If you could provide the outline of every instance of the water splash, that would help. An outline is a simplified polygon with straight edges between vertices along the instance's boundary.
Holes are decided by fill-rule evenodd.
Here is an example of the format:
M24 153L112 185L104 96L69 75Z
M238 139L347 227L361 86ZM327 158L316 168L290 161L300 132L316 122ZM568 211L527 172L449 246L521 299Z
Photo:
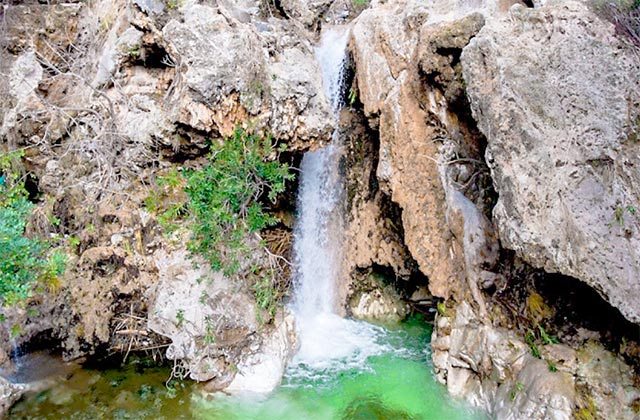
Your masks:
M362 322L341 318L336 312L336 281L341 276L343 217L344 188L339 166L343 148L341 135L336 129L330 145L320 150L306 153L301 163L301 181L298 199L299 213L294 235L295 270L294 274L295 292L293 304L300 340L300 348L288 373L289 377L316 379L329 376L341 370L365 367L367 357L385 352L384 329ZM347 62L348 27L331 27L324 29L320 44L316 50L316 56L322 72L325 94L330 103L337 123L340 110L345 104L345 73Z

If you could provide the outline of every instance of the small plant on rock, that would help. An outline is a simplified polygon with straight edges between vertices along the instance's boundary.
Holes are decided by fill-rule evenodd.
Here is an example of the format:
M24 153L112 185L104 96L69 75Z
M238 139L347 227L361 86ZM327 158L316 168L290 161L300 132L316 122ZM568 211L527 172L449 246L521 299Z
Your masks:
M520 382L516 382L514 386L511 390L509 394L510 400L514 402L518 394L524 390L524 384Z

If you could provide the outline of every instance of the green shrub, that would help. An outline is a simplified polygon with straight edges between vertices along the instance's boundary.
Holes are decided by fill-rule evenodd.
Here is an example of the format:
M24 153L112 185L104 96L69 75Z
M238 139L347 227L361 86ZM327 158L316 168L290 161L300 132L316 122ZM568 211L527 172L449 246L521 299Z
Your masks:
M145 207L157 214L160 225L167 231L173 231L181 221L192 233L187 246L190 252L204 257L211 265L214 270L222 271L227 275L238 274L241 259L249 254L253 246L263 246L256 241L249 240L251 235L275 224L278 220L268 212L267 205L276 201L278 194L283 193L287 181L295 177L287 164L280 163L277 159L284 148L275 146L271 139L237 129L231 137L219 143L213 144L206 164L198 170L171 170L157 180L155 187L145 201ZM255 266L245 269L243 275L250 279L257 306L272 318L284 293L280 275L276 269Z
M0 304L9 306L17 303L26 300L37 286L53 288L58 285L58 278L64 271L66 260L65 254L56 251L52 252L50 244L46 241L25 236L25 230L34 205L29 201L23 182L13 168L13 163L22 156L20 151L7 154L0 155Z
M213 145L208 164L201 169L184 172L187 181L184 189L188 197L186 211L190 218L190 225L192 236L188 246L190 251L201 255L217 270L222 270L227 274L233 274L239 270L239 257L247 252L246 241L250 235L276 223L277 219L266 211L260 200L265 195L270 202L275 202L278 194L285 190L285 183L294 178L288 166L275 160L278 152L270 138L248 133L238 128L231 137L220 144Z

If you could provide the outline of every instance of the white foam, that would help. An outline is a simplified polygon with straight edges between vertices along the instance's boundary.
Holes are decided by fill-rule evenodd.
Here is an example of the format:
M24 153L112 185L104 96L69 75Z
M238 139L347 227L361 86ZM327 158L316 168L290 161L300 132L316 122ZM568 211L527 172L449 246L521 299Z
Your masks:
M295 258L293 311L296 317L300 348L288 372L289 378L316 379L346 369L365 368L367 357L389 351L382 338L385 334L384 329L363 322L345 319L336 314L335 291L336 280L339 276L342 257L343 229L342 203L344 198L343 183L339 168L342 146L342 140L337 129L329 146L317 151L306 153L301 164L301 179L299 195L299 213L294 235L294 252ZM347 27L324 28L320 44L316 50L316 56L322 72L325 94L331 104L337 122L340 109L344 106L343 96L347 61L346 48L350 32Z

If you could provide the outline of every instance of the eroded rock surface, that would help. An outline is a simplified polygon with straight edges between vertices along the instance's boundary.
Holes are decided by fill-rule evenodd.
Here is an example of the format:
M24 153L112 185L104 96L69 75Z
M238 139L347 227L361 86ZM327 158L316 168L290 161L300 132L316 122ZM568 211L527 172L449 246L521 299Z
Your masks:
M549 272L558 272L578 278L589 284L630 320L640 322L640 226L636 213L640 200L638 188L640 157L634 135L637 131L640 84L638 56L615 35L613 25L601 19L579 1L550 2L544 7L533 9L514 7L508 19L496 19L488 23L463 51L462 60L467 90L475 118L488 141L487 160L499 198L493 213L503 246L514 250L528 262Z
M433 359L438 379L447 385L450 393L483 408L498 419L570 419L576 416L597 415L607 418L635 419L634 403L640 391L632 385L634 375L631 368L618 356L604 349L600 343L590 342L577 351L563 344L539 345L540 358L534 357L531 346L524 342L524 338L507 329L488 325L481 320L466 301L438 316L432 342Z
M19 385L13 384L8 381L4 378L0 376L0 418L4 418L4 417L13 404L21 397L24 392L25 388L23 385Z
M283 314L276 325L261 328L252 292L244 283L220 280L219 274L192 272L185 254L180 264L167 256L178 252L172 238L164 236L156 215L145 203L158 178L172 168L197 168L204 162L209 140L221 140L239 126L271 134L295 153L318 147L329 140L334 123L323 90L313 47L316 34L304 25L284 18L257 0L224 1L205 5L189 1L172 3L154 1L103 1L44 5L31 2L4 6L0 71L8 76L0 81L0 150L25 148L24 166L33 175L34 191L40 200L28 233L55 238L70 256L66 275L45 295L32 298L29 307L6 312L7 324L25 324L18 344L42 333L60 342L66 358L80 357L106 347L115 352L162 346L172 339L169 358L184 361L186 371L196 380L214 380L219 388L232 382L235 366L261 352L276 361L274 376L280 376L294 343L291 322ZM214 332L216 343L209 352L204 343L208 323ZM194 283L194 278L205 273L221 281L213 285ZM0 329L1 347L9 348L9 328ZM310 11L313 20L327 11L320 3ZM253 261L259 267L269 264L266 254ZM168 258L171 268L158 263Z

